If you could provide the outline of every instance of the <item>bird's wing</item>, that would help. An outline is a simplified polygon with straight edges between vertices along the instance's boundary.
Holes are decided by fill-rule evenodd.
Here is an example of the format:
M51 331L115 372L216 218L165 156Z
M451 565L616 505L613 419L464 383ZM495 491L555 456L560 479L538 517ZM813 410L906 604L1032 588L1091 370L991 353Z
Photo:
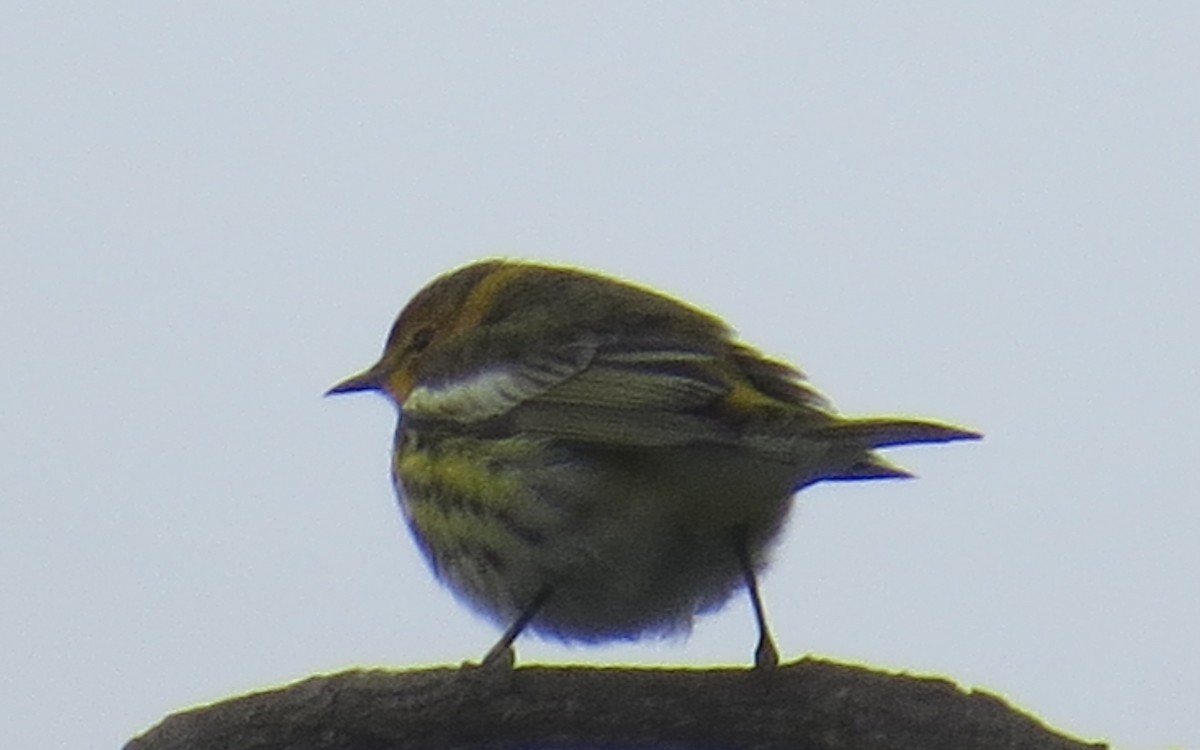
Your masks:
M825 426L833 417L825 400L793 368L764 358L753 350L719 339L693 342L648 335L640 337L585 338L541 352L524 352L516 362L494 365L474 374L437 386L415 388L403 405L407 417L457 423L463 427L489 429L502 423L506 430L619 447L645 447L679 445L700 442L721 443L738 442L746 429L760 426L770 435L770 422L784 434L792 434L806 422Z
M644 447L678 445L697 442L723 442L733 438L730 426L719 420L710 408L731 390L721 373L717 353L648 341L633 345L625 340L620 344L598 348L584 367L513 408L512 417L516 430L615 447Z
M401 405L405 418L436 422L447 422L468 425L485 422L510 414L514 408L543 395L546 391L586 370L596 353L596 345L590 342L579 342L547 352L525 352L517 360L490 364L457 377L418 385L410 392Z

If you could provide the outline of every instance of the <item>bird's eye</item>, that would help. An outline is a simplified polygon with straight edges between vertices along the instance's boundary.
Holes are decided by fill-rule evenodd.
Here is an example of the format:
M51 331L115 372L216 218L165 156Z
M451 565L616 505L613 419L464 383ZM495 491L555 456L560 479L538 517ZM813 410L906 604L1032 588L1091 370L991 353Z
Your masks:
M435 335L435 330L430 327L424 327L417 330L413 335L408 348L412 353L419 353L428 347L432 342Z

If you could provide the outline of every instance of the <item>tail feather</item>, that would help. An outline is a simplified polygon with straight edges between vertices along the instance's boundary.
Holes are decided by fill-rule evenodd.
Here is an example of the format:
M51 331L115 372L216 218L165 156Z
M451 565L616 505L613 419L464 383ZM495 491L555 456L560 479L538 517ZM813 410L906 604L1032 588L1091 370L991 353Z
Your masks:
M849 468L832 476L825 477L826 480L837 481L849 481L864 480L910 478L915 476L910 472L891 463L874 453L866 453L863 457Z
M858 445L867 450L897 445L919 443L935 443L979 439L983 435L974 431L930 421L884 417L878 418L848 419L817 429L815 433L835 442Z
M837 481L862 480L912 477L911 473L887 461L872 450L877 448L914 443L935 443L978 439L982 437L980 433L940 423L919 420L888 418L846 419L819 429L815 432L833 443L852 450L858 456L848 468L826 476L823 479Z

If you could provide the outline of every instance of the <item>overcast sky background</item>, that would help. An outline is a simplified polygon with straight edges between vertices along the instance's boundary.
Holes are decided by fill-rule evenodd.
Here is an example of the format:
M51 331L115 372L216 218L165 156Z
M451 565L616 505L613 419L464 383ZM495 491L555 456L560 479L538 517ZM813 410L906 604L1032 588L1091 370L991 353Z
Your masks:
M593 267L661 288L722 314L751 342L802 367L846 414L924 414L984 430L983 443L907 448L890 456L921 475L919 481L820 486L804 492L763 589L781 650L948 678L998 694L1063 730L1129 748L1200 747L1200 543L1195 473L1200 444L1200 11L1194 3L483 4L476 3L16 3L0 29L0 636L0 747L116 747L173 710L352 666L409 668L479 658L498 635L434 582L401 522L386 474L395 415L381 398L321 399L330 384L374 361L396 311L433 275L484 256L507 255ZM683 641L582 649L522 638L521 662L748 664L755 639L748 604L740 597Z

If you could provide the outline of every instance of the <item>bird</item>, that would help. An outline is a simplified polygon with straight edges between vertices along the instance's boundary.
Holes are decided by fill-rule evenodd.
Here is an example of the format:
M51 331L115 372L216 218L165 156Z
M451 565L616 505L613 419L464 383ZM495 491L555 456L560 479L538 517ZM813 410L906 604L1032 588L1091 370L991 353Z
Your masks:
M742 342L730 326L711 313L644 286L579 268L491 258L442 274L417 293L395 319L378 362L327 390L327 395L376 390L399 409L390 471L404 519L433 572L458 598L502 627L504 633L483 658L484 666L514 663L514 641L526 630L572 642L592 643L690 632L695 616L719 608L739 589L747 591L758 631L753 665L768 670L780 662L758 584L800 489L821 481L897 479L912 475L881 457L877 449L907 444L974 440L981 433L937 421L902 417L844 417L797 369Z

